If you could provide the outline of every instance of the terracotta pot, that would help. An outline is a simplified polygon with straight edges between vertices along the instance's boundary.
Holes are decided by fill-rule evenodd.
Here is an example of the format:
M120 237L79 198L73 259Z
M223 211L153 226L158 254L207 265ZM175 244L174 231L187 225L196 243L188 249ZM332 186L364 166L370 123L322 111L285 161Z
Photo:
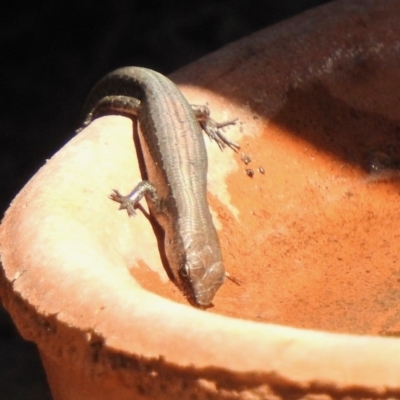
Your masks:
M172 75L192 104L209 103L216 120L238 117L240 122L225 133L238 142L253 161L247 165L231 151L220 152L215 144L209 143L209 198L221 240L225 266L241 283L240 287L229 281L218 291L213 308L203 312L188 305L182 295L168 279L160 261L154 230L141 212L131 220L107 197L113 187L126 192L140 179L132 138L132 121L122 117L106 117L96 121L58 152L30 181L12 203L1 225L1 298L24 337L38 344L55 399L195 399L358 398L400 397L400 340L392 336L400 335L399 189L400 135L400 2L392 0L370 1L336 1L236 42ZM254 169L254 177L247 176L246 168Z

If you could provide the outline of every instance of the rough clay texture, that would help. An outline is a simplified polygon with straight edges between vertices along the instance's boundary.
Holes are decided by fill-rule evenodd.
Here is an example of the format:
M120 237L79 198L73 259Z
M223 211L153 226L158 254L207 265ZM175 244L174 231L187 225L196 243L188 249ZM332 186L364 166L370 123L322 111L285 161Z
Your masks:
M113 187L127 193L140 178L133 145L131 121L118 116L99 119L55 155L35 176L14 200L1 225L0 238L2 262L0 294L23 336L38 343L55 400L101 399L265 399L400 398L400 341L394 337L400 334L399 214L400 118L400 2L359 0L333 2L239 41L173 75L192 104L209 103L216 120L238 117L240 122L226 134L238 141L252 162L246 166L239 155L209 144L209 199L219 231L226 268L241 284L228 281L216 296L213 309L204 311L191 308L167 277L161 263L153 229L141 212L131 221L107 197ZM245 173L246 167L255 170L252 178Z

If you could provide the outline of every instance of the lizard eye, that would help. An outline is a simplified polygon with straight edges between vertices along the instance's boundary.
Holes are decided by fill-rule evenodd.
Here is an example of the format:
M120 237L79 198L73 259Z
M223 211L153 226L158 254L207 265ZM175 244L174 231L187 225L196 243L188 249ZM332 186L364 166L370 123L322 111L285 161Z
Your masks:
M187 264L185 264L181 267L180 271L180 275L183 277L187 278L189 275L189 269Z

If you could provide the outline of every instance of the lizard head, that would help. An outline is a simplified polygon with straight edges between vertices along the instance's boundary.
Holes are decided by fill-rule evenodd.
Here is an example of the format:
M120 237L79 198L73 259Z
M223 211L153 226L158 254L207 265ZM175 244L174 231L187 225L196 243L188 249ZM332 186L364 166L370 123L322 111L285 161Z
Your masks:
M217 235L212 232L206 235L204 232L195 232L191 231L185 235L174 235L166 231L165 242L165 249L170 271L175 283L183 292L192 305L202 308L210 307L215 294L224 282L226 276L223 264L221 260L221 253Z
M200 252L188 252L185 263L179 271L180 279L183 285L183 289L188 297L190 302L199 307L209 307L217 291L225 281L225 270L219 255L215 257L216 255L209 246L205 246Z

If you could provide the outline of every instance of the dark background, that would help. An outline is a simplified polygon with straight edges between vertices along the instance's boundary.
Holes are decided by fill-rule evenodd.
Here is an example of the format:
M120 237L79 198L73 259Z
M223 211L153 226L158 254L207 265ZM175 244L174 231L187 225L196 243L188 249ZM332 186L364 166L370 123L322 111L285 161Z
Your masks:
M116 0L61 0L52 2L38 1L28 3L8 2L7 9L0 12L0 84L1 92L0 135L0 210L2 216L12 199L40 166L72 137L77 126L80 109L87 94L95 82L109 71L125 65L145 66L167 74L229 43L267 26L323 3L328 0L267 0L263 1L249 0L154 1ZM33 400L51 399L35 345L21 340L6 311L0 306L0 398L6 400L28 399Z

